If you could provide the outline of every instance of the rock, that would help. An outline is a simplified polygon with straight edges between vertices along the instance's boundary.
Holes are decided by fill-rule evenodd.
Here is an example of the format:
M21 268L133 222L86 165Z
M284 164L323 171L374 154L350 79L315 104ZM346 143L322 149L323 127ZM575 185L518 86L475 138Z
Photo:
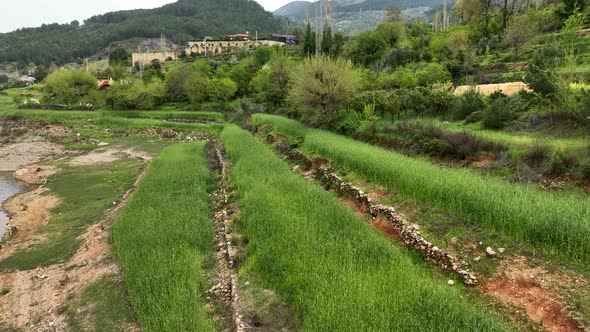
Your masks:
M29 173L28 169L23 169L25 168L18 170L15 172L15 177L20 178L24 177L25 176Z
M411 225L412 228L416 230L420 230L420 226L419 225L414 223L414 224Z
M479 255L477 258L476 256L473 260L476 262L480 261L481 257Z
M448 283L449 286L452 286L456 283L452 280L449 280Z
M498 248L498 252L502 254L503 253L507 250L504 248Z
M107 146L110 144L105 142L101 142L97 144L99 145L97 146L102 147Z
M496 254L496 253L491 247L487 247L486 250L485 249L487 255L491 257L495 256Z

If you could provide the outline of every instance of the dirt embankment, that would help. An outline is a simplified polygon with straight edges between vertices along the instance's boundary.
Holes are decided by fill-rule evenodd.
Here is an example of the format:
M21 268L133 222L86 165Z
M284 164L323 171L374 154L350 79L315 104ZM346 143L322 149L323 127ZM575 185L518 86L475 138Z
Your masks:
M589 287L588 281L563 274L555 273L538 266L529 266L526 257L518 256L513 258L504 260L500 264L500 273L496 276L485 281L481 287L483 292L491 294L499 298L503 302L523 307L527 316L533 321L540 324L548 331L555 332L585 331L585 327L579 322L573 318L564 305L564 297L553 290L564 285L570 285L580 291Z

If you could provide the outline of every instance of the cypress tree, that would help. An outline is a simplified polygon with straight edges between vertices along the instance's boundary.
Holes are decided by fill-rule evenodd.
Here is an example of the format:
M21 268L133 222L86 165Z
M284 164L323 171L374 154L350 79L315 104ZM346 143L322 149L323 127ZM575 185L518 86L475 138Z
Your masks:
M316 53L316 37L315 32L312 31L310 22L308 22L306 30L303 48L304 55L309 57Z
M321 44L323 54L331 56L333 53L333 39L331 27L327 24L324 28L323 33L322 46Z

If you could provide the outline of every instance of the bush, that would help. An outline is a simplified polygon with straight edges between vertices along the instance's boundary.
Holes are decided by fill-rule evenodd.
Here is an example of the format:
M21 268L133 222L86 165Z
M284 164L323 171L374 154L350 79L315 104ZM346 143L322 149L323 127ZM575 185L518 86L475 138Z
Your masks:
M425 68L421 69L416 72L416 76L420 85L426 86L434 84L446 83L450 82L452 78L450 73L445 67L440 64L436 63L429 63Z
M538 168L542 166L549 159L551 155L551 148L547 145L539 143L534 143L530 148L523 156L523 159L528 166L534 168Z
M551 166L550 170L552 174L556 175L560 175L571 171L574 166L578 163L578 157L573 153L560 150L553 154L551 161Z
M221 79L215 79L209 80L207 87L209 98L212 101L224 104L230 100L236 93L238 89L236 84L232 80L228 78L223 78Z
M340 59L332 59L322 56L319 56L307 59L293 72L292 81L289 92L288 99L289 104L300 114L305 121L314 125L320 125L334 126L338 118L338 111L342 109L350 97L354 95L358 88L360 80L358 73L348 61Z
M509 106L509 99L506 97L500 97L492 100L483 113L482 122L483 127L487 129L500 129L505 127L507 123L514 119L514 116L510 107Z
M473 113L479 111L483 111L485 108L485 104L483 99L481 95L474 91L469 91L463 95L456 98L452 106L452 115L453 119L458 120L463 120Z
M57 104L72 105L82 103L87 96L93 91L97 91L97 79L92 74L79 70L57 70L49 75L46 80L45 89L44 102L48 104Z

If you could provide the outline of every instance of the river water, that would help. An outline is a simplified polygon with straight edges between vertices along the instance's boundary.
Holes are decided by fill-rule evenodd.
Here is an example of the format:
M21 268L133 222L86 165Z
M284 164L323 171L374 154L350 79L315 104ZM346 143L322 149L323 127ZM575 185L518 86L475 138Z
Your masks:
M12 196L20 192L24 189L24 186L13 178L12 173L4 172L0 172L0 205L7 199ZM2 239L6 229L6 225L10 219L0 207L0 239Z

